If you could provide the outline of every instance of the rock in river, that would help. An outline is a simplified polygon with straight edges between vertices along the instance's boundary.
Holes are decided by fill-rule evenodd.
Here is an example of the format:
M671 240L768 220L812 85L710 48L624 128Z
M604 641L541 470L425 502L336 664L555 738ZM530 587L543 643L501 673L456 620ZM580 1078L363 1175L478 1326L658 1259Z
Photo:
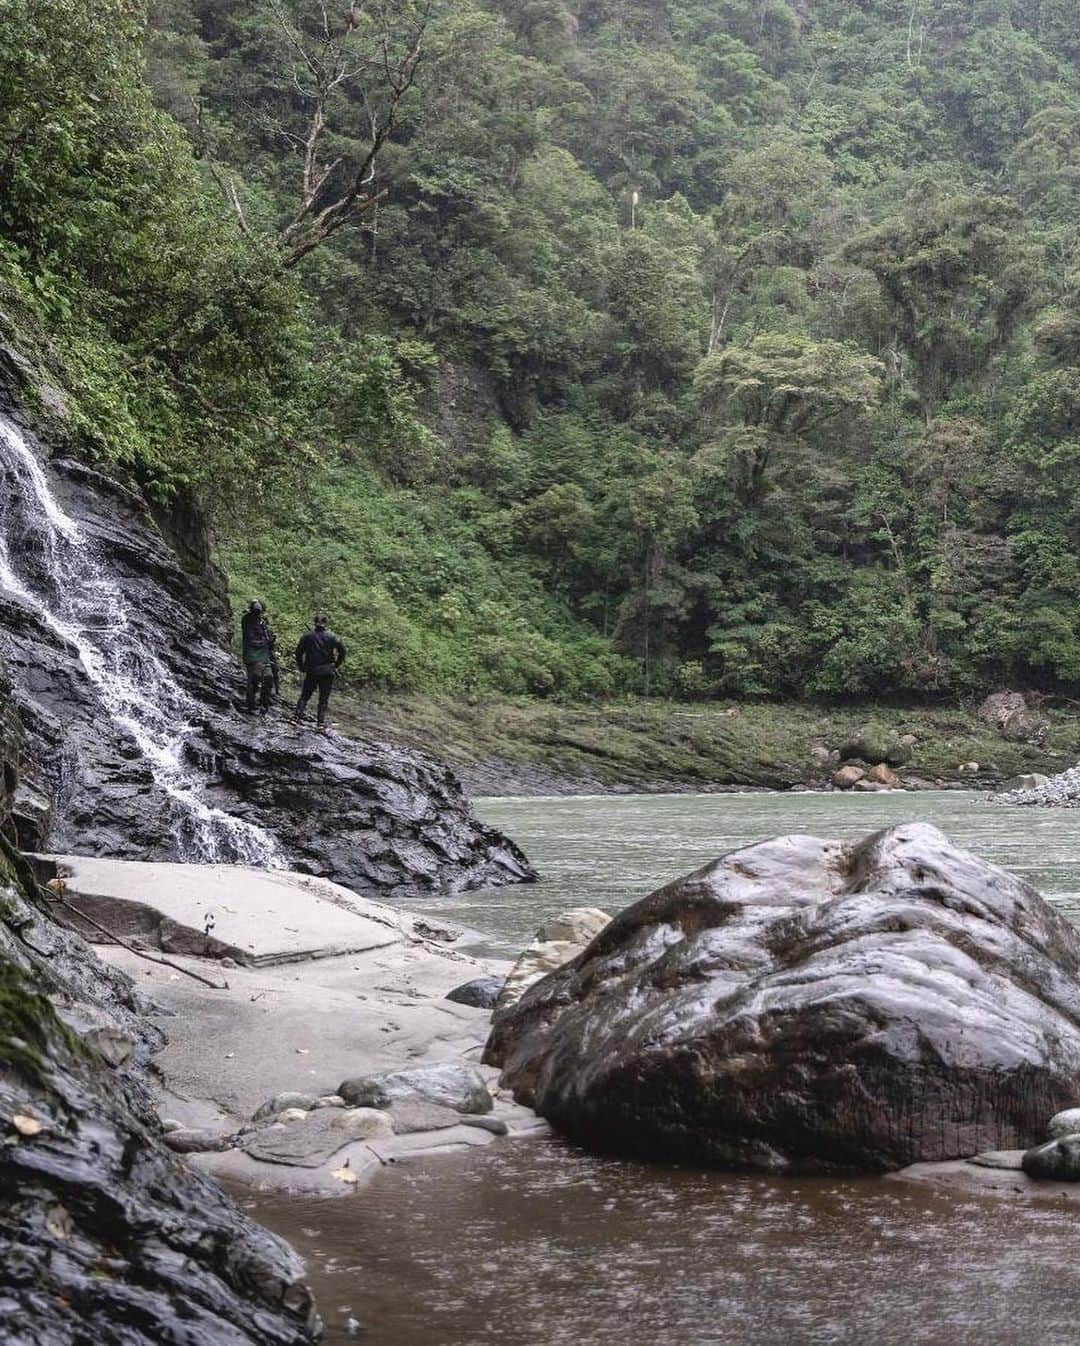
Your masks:
M503 1068L503 1084L566 1133L592 1147L780 1171L844 1167L879 1170L1031 1145L1043 1137L1047 1117L1076 1100L1080 1072L1080 936L1031 887L961 850L930 826L911 824L850 844L805 837L782 838L732 853L621 912L580 958L534 985L516 1006L496 1016L484 1059Z
M1054 1115L1048 1123L1047 1130L1050 1137L1054 1139L1070 1135L1080 1134L1080 1108L1074 1107L1062 1111Z

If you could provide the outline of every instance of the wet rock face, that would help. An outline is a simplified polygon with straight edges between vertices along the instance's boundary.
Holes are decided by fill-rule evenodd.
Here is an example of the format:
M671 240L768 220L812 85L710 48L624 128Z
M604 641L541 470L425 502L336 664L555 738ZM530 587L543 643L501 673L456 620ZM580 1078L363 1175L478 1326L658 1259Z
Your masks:
M846 1168L882 1170L1031 1145L1043 1137L1046 1118L1076 1101L1080 1080L1080 937L1032 888L954 847L931 826L907 824L853 845L804 837L784 838L735 852L621 912L575 961L532 987L515 1007L496 1016L484 1059L503 1068L503 1084L569 1135L597 1148L777 1171Z
M432 759L376 742L293 732L277 706L266 719L242 715L244 672L222 643L222 612L212 574L184 566L142 500L115 482L75 462L53 462L46 467L47 488L67 520L79 529L79 548L122 597L123 638L132 642L132 659L124 662L137 689L163 673L190 702L182 717L191 726L180 747L181 769L195 773L200 803L260 830L277 842L281 862L365 892L453 889L528 880L534 876L526 858L508 839L478 823L452 773ZM121 715L108 713L78 651L25 595L0 584L0 658L5 659L26 737L28 754L56 801L48 844L51 849L123 858L261 861L241 851L201 854L193 843L191 816L165 786ZM21 582L34 597L62 605L48 517L32 498L25 455L0 456L0 528ZM41 461L46 455L24 428L19 433ZM175 716L166 700L160 717L165 734ZM96 625L117 623L117 599ZM43 837L19 836L24 848L45 844ZM183 548L183 562L194 567L198 549ZM282 633L282 664L284 672L292 649ZM87 589L101 595L103 584L91 580Z
M150 1044L140 1024L138 999L124 975L104 968L77 935L57 929L20 886L10 853L0 853L0 1137L0 1308L4 1341L16 1346L67 1346L86 1341L142 1346L182 1340L190 1346L296 1346L317 1339L318 1323L298 1259L286 1245L248 1220L212 1180L188 1168L167 1149L141 1080L144 1049ZM78 1029L79 1018L97 1019L130 1031L138 1046L116 1067Z
M0 830L18 847L29 850L37 849L48 834L52 816L52 799L28 761L25 736L13 699L13 687L4 665L0 659Z

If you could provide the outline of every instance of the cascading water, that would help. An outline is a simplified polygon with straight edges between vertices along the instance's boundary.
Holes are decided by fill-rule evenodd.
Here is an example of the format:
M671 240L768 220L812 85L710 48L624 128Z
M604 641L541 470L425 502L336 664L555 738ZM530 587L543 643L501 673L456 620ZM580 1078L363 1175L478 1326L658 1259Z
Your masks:
M61 509L36 458L16 424L0 414L0 587L34 611L40 621L76 653L105 713L139 749L156 784L170 800L178 856L188 861L278 867L281 863L277 845L267 832L210 804L204 799L205 779L188 761L185 746L193 731L194 704L156 655L134 630L120 584L105 571L79 524ZM13 557L11 525L18 518L20 558Z

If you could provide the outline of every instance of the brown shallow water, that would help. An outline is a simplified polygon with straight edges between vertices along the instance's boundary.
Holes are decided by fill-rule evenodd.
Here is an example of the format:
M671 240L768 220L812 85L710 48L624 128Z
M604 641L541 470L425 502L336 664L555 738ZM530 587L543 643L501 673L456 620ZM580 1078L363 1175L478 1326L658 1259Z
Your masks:
M358 1341L386 1346L661 1346L1012 1346L1065 1346L1080 1339L1080 1264L1076 1262L1077 1211L1054 1200L1024 1202L938 1193L886 1179L764 1179L592 1158L559 1141L520 1141L471 1152L463 1160L433 1159L380 1174L373 1185L351 1198L322 1202L263 1199L244 1203L304 1255L332 1346Z
M937 1192L888 1180L778 1180L648 1166L589 1156L561 1142L523 1140L382 1172L371 1187L336 1202L298 1202L278 1197L244 1201L258 1218L287 1237L306 1259L331 1346L360 1341L385 1346L667 1346L1065 1346L1080 1342L1080 1264L1074 1256L1080 1212L1051 1197L1029 1202ZM514 836L538 863L546 881L532 887L431 899L424 909L482 932L488 949L516 951L544 919L567 906L586 904L617 910L660 884L736 846L788 831L853 837L912 818L935 822L958 843L1034 882L1072 921L1080 920L1080 812L990 807L977 795L954 792L916 795L775 795L482 801L482 815Z

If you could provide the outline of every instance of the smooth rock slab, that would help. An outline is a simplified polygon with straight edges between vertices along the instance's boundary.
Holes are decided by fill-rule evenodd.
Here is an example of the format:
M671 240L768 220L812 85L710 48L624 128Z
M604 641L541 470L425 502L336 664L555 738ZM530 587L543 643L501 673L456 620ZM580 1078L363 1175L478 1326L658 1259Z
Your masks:
M1080 937L1031 887L954 846L937 829L911 823L854 844L791 836L735 852L622 911L576 961L546 977L508 1011L496 1013L484 1060L503 1069L502 1084L564 1132L595 1148L772 1170L889 1169L1032 1145L1045 1134L1046 1118L1075 1101L1080 1072Z
M383 1074L357 1077L343 1081L336 1092L349 1104L384 1109L397 1100L414 1099L425 1100L464 1114L482 1114L492 1111L492 1099L483 1076L472 1067L453 1062L443 1062Z
M361 1123L355 1120L343 1121L351 1115L335 1109L322 1109L307 1114L304 1119L284 1126L276 1125L239 1137L238 1145L251 1157L269 1163L310 1168L319 1167L340 1149L358 1139L384 1137L392 1134L391 1124L384 1114L376 1114L382 1121L366 1118ZM370 1114L372 1110L358 1110Z
M1007 1171L1022 1171L1022 1161L1024 1152L1019 1150L1005 1150L1003 1151L988 1151L970 1158L967 1162L978 1167L995 1169Z
M455 1127L466 1119L449 1108L419 1098L403 1098L390 1103L387 1112L395 1135L406 1135Z

